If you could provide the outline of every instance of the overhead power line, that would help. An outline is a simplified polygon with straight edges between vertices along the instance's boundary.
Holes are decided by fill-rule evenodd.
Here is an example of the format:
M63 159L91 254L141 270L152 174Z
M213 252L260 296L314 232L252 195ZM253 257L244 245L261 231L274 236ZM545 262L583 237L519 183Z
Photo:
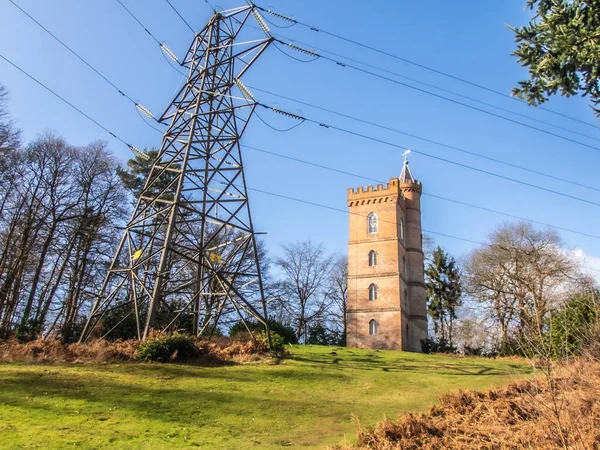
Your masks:
M342 67L347 68L397 84L426 94L485 114L537 131L587 148L600 152L600 148L544 129L483 109L422 88L373 72L354 65L342 62L330 57L319 54L315 52L311 52L312 55L318 56L323 59ZM276 41L295 50L299 50L299 47L281 40ZM309 50L301 49L306 52Z
M289 43L292 42L297 43L343 59L349 61L407 80L481 104L540 123L577 135L600 142L600 139L556 124L539 119L484 101L429 83L394 72L347 56L317 47L311 44L307 44L292 38L287 37L280 34L271 32L271 35L277 38L277 42L281 43L293 49L313 57L309 60L302 60L291 55L283 51L276 45L273 46L288 57L297 61L305 63L312 62L320 58L327 59L343 67L348 67L359 70L361 69L349 65L345 62L326 57L319 53ZM553 133L547 131L479 108L409 85L398 82L406 87L420 91L499 118L563 139L600 151L599 148ZM247 25L252 28L259 29L257 26ZM382 77L380 74L371 74L375 76ZM383 77L389 81L395 82L396 81ZM506 96L510 98L514 97Z
M422 195L427 196L448 202L465 206L479 210L493 213L511 218L529 222L536 224L579 235L600 240L600 236L587 233L544 222L539 221L477 205L470 203L441 196L424 191ZM341 174L359 178L373 183L384 184L388 182L374 178L343 170L311 161L305 160L243 144L242 147L265 154L273 156L306 165Z
M509 181L563 197L579 201L588 204L600 207L600 203L585 199L547 188L531 183L465 164L421 151L415 150L412 147L410 150L414 153L433 159L481 173L501 179ZM378 138L340 127L336 126L295 114L291 114L274 107L261 103L257 104L276 113L286 115L297 120L301 120L312 123L324 128L337 130L344 133L403 150L408 150L408 147L397 144Z
M179 12L173 5L170 1L171 0L165 0L166 2L170 7L184 23L190 30L191 32L195 34L195 32L193 28L191 26Z
M540 225L575 234L600 240L600 236L595 235L544 222L489 208L478 205L445 197L423 191L423 195L438 199L444 201L465 206L484 211L493 213L507 217L525 221ZM385 183L384 181L333 167L289 156L248 145L242 144L241 146L245 148L265 154L307 165L338 173L358 178L377 183ZM302 124L304 120L302 120L296 125L284 130L274 128L263 119L257 115L262 122L267 126L272 129L279 132L286 132ZM269 93L269 92L254 87L250 87L254 90ZM582 185L584 187L595 190L599 190L598 189ZM567 180L562 181L569 182ZM418 152L411 150L416 153Z
M543 120L532 117L529 115L520 113L511 109L502 107L489 102L477 99L446 88L414 78L386 69L382 67L367 63L363 61L309 44L301 42L295 39L287 38L279 34L271 33L274 36L289 42L293 42L343 59L354 62L362 66L367 67L425 86L480 104L521 117L529 120L547 125L552 127L558 129L593 140L600 142L600 138L594 137L584 133L559 125ZM286 56L302 62L311 62L322 56L316 53L312 60L306 61L300 60L286 53ZM283 52L277 45L276 47L279 51ZM301 50L301 47L296 48Z
M8 1L55 40L77 58L113 88L122 96L134 105L139 112L141 112L154 121L158 122L155 116L150 111L127 94L87 61L82 57L63 41L20 6L13 0ZM144 121L147 124L158 131L161 131L156 128Z
M303 105L359 122L368 125L410 137L463 153L478 157L496 163L519 169L531 173L559 181L595 191L600 192L600 189L595 187L562 178L558 176L535 170L509 162L487 156L483 154L462 149L458 147L447 144L393 128L381 124L356 117L337 111L323 107L276 93L253 86L247 86L256 91L260 92Z
M0 58L1 58L16 69L43 88L65 103L80 114L89 120L129 148L133 152L140 157L147 158L147 155L142 151L130 144L103 125L87 114L80 109L43 83L0 53Z
M303 61L283 52L287 56L293 59L303 62L311 62L319 58L327 60L334 63L339 66L350 68L394 83L474 110L548 135L600 152L600 148L526 123L456 100L394 79L323 55L300 47L280 39L276 39L276 41L293 49L313 57L313 59L308 61ZM337 55L345 59L357 62L359 64L398 76L454 95L507 112L572 133L594 140L600 141L600 139L560 126L538 119L483 101L443 88L392 72L342 55ZM271 11L265 10L270 13L285 19L294 20ZM265 9L254 5L259 9L263 10ZM274 36L280 36L274 33L270 33ZM248 25L252 28L258 28L254 26ZM274 46L281 51L278 46Z
M158 45L164 54L178 64L180 63L176 55L164 44L159 41L145 26L132 12L132 11L125 6L121 0L116 0L119 4L134 20Z
M255 188L247 187L248 190L279 198L296 202L324 209L342 213L348 215L356 215L360 217L367 218L368 216L366 215L339 208L289 196ZM461 241L473 244L488 247L492 246L488 243L482 242L449 234L423 228L422 232ZM396 224L396 222L391 221L379 218L380 221L390 223ZM600 272L600 269L596 269L588 267L584 267L588 270Z
M514 97L505 93L468 80L449 73L388 52L367 44L340 35L311 25L287 16L280 14L268 9L255 5L260 10L273 15L288 22L297 24L307 28L315 32L325 34L335 38L403 62L420 68L452 79L503 97L518 101L525 104L529 104L520 98ZM538 108L548 112L591 127L598 130L598 124L587 122L542 106L538 106Z

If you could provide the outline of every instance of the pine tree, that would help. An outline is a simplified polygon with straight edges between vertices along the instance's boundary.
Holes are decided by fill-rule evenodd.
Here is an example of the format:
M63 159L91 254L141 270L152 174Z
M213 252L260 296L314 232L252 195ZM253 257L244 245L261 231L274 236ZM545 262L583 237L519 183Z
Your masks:
M538 105L547 101L549 97L558 93L567 97L579 94L590 97L596 116L600 116L600 3L596 0L528 0L527 7L532 10L537 7L535 15L527 25L517 28L511 28L515 35L517 49L513 54L523 66L528 67L530 79L519 82L519 87L513 88L513 94L533 105Z
M454 321L457 317L457 310L461 303L461 296L462 292L460 271L454 258L447 254L442 248L438 246L433 253L431 260L425 272L428 301L428 313L432 318L435 333L440 345L440 349L453 349L453 339L452 334Z

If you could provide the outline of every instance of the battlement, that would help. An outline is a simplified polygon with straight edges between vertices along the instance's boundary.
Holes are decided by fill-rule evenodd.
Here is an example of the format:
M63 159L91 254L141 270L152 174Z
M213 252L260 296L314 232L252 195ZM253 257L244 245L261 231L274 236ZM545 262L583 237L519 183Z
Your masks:
M413 180L415 181L407 182L400 182L400 187L402 191L415 191L421 194L422 192L422 183L417 180Z
M363 204L378 203L401 199L403 202L403 196L398 178L392 178L387 184L378 184L375 186L368 186L348 189L348 198L349 206L353 206Z

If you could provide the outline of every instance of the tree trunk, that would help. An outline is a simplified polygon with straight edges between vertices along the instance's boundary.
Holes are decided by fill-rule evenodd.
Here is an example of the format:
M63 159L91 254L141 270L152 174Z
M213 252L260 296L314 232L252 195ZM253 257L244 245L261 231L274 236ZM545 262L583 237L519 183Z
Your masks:
M29 295L23 313L21 320L21 327L25 326L28 320L35 297L41 274L46 258L46 256L52 242L56 230L57 222L54 221L49 231L41 251L39 261L32 280Z

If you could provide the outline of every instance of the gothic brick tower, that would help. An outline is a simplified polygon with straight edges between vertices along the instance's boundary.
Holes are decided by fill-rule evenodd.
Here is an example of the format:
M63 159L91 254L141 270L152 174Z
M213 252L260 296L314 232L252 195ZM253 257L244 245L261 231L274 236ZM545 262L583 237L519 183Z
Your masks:
M347 346L352 347L403 350L421 352L421 339L427 338L426 295L424 277L420 199L422 192L422 184L414 179L405 159L400 178L392 178L387 185L368 186L365 191L362 187L348 190L348 202L350 213L348 259L348 287Z

